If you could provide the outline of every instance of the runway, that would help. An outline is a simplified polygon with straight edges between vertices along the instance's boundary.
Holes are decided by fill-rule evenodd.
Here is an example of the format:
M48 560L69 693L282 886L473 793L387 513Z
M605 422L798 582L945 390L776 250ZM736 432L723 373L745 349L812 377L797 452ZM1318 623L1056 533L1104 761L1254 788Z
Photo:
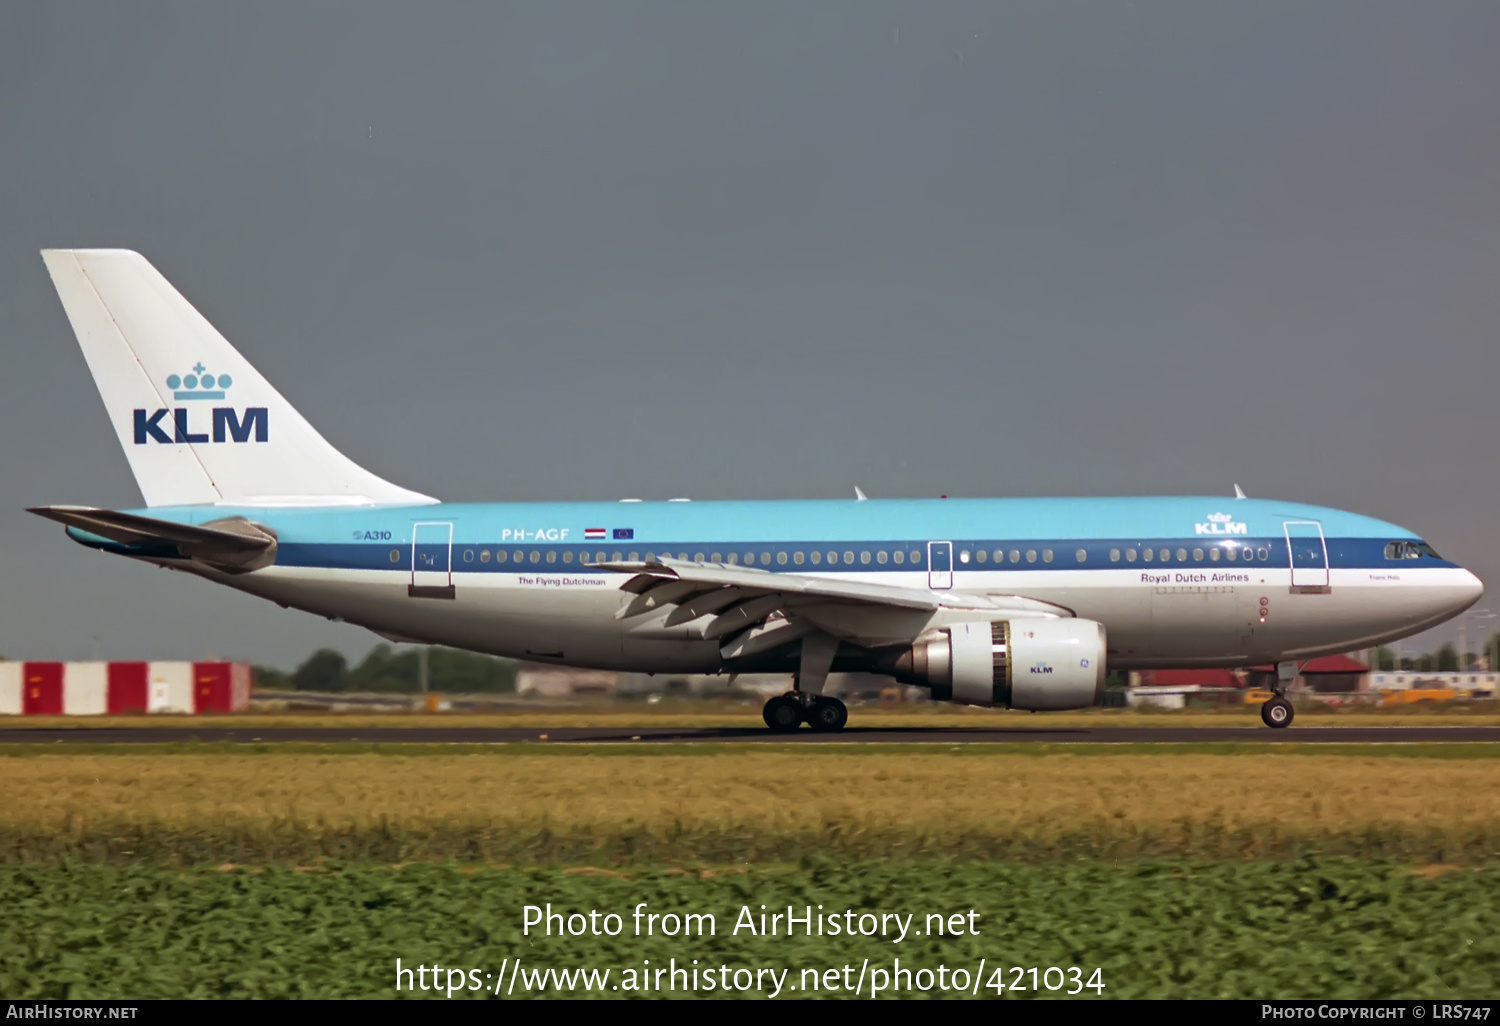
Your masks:
M720 743L867 744L1181 744L1185 743L1324 744L1500 743L1500 727L1296 727L1278 730L1262 727L1123 727L1025 728L973 727L854 727L832 734L815 733L805 728L787 735L754 728L586 727L574 728L471 727L260 727L204 726L200 727L0 728L0 745L141 745L195 743L270 744L284 743L477 744L559 743L566 744L656 743L661 744Z

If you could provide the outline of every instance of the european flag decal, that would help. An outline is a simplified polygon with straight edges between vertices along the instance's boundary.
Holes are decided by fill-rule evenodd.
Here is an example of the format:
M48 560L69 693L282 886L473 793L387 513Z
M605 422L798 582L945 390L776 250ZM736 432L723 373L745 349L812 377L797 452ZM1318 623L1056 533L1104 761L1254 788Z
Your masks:
M627 528L617 528L613 530L613 540L633 540L634 534L633 529Z

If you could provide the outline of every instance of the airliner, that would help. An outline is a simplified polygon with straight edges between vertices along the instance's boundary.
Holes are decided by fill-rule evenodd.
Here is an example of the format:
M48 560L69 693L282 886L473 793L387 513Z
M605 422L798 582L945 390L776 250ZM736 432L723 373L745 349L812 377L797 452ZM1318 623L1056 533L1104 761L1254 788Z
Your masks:
M824 689L831 672L870 672L929 689L933 700L1034 711L1076 709L1099 704L1107 672L1135 669L1276 666L1273 694L1260 711L1268 727L1287 727L1294 714L1284 692L1308 659L1398 640L1450 619L1479 600L1483 584L1411 531L1370 517L1293 502L1233 497L1025 498L692 502L447 503L387 482L336 451L148 261L135 251L56 249L42 255L145 501L137 510L58 505L33 508L84 546L192 574L279 604L360 626L393 641L443 645L560 666L665 674L789 673L793 687L765 703L763 718L772 731L840 731L849 711Z

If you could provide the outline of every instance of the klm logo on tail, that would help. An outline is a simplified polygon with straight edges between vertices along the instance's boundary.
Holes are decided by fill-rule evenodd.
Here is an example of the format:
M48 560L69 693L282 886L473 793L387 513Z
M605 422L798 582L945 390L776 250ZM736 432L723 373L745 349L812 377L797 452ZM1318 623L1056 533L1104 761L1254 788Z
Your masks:
M154 411L138 408L134 410L134 443L141 446L153 440L162 444L245 442L268 442L268 409L264 407L248 407L241 412L231 407L216 407L211 410L211 432L193 432L190 425L190 408L179 407L174 409L159 408ZM231 375L205 373L206 369L200 361L185 375L171 374L164 380L174 399L182 401L223 400L233 383ZM171 414L170 424L163 424Z

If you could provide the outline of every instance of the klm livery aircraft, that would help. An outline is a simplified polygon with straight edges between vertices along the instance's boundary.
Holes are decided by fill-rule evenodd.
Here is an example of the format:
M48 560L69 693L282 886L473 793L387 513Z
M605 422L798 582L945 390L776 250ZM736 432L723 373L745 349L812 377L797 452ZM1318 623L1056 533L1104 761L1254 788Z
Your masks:
M1482 583L1405 528L1334 509L1242 497L945 500L448 504L380 479L336 451L139 253L115 250L48 250L43 256L146 502L143 510L48 505L31 511L67 525L67 534L83 545L194 574L271 601L362 626L390 640L439 644L559 665L655 673L787 672L794 689L767 702L763 716L771 730L839 730L848 719L845 705L822 692L830 671L869 671L930 689L934 699L1028 710L1076 709L1098 703L1107 669L1277 665L1277 693L1261 710L1268 726L1286 727L1293 711L1283 692L1303 660L1407 637L1453 617L1480 598Z

